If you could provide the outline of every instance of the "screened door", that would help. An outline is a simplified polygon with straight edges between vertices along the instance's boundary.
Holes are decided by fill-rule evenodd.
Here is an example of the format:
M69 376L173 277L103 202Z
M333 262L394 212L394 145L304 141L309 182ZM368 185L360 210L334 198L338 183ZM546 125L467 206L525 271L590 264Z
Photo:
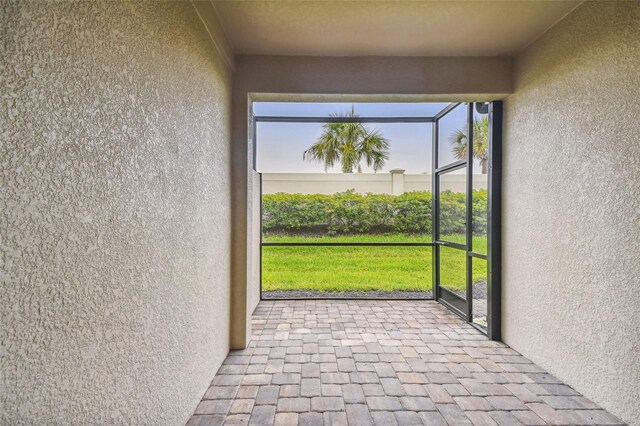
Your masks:
M484 331L493 339L499 339L500 330L499 303L500 292L499 261L500 225L499 210L500 182L499 178L501 103L467 103L453 104L436 117L434 129L433 160L433 240L435 244L433 253L434 295L437 300L462 317Z

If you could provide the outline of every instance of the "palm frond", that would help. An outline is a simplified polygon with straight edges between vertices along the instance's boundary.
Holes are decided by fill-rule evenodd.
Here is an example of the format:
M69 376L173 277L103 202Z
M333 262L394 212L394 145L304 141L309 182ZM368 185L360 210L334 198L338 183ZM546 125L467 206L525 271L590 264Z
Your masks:
M361 123L346 123L334 122L324 124L322 134L311 147L303 153L303 160L323 162L325 166L325 171L339 163L344 173L351 173L355 170L361 170L361 164L363 160L376 171L380 170L388 159L389 141L382 136L378 130L369 131L366 126ZM346 113L332 113L329 117L358 117L352 105L351 111Z
M467 154L467 135L466 128L462 129L458 129L450 136L449 140L452 145L452 153L456 159L462 159L466 158Z
M478 120L474 120L473 127L473 157L479 161L483 175L486 171L488 162L488 151L489 121L487 116L483 116ZM467 146L468 144L467 125L462 128L457 130L450 136L449 141L452 146L452 153L456 159L463 159L467 157L468 153Z
M381 135L380 131L376 129L366 134L360 141L358 148L367 165L377 171L381 169L386 161L390 158L388 154L389 148L389 141Z
M341 156L340 150L341 142L339 135L330 129L325 129L325 131L317 141L308 149L303 154L303 160L324 162L325 171L332 167L340 160Z

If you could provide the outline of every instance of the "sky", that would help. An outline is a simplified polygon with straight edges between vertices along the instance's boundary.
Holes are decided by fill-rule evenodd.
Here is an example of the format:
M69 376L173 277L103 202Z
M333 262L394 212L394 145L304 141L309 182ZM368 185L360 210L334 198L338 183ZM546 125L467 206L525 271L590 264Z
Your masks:
M324 163L303 161L303 152L307 149L318 139L322 132L322 123L272 123L262 122L257 125L257 170L262 173L277 172L319 173L325 172ZM377 129L389 142L389 159L378 173L386 173L393 169L403 169L412 174L431 173L432 167L432 123L365 123L370 130ZM323 117L333 113L348 113L352 107L359 116L378 117L388 117L433 116L449 104L443 103L294 103L256 102L254 106L254 114L268 116L318 116ZM448 136L457 129L464 127L466 120L466 105L461 105L441 119L440 128L439 149L443 154L440 160L446 163L454 161ZM362 163L362 173L374 173L373 169ZM331 173L341 173L339 165L327 171Z

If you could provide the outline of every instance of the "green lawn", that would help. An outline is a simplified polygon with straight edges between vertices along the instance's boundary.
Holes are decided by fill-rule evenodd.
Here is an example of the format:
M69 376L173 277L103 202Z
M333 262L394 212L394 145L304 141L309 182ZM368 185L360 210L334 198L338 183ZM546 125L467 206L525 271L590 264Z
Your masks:
M377 290L432 290L432 247L263 247L263 290L316 290L320 291ZM275 242L421 242L430 241L430 236L393 234L395 235L367 235L324 237L266 237L262 241ZM441 272L443 285L454 290L465 290L465 253L459 250L443 247L441 251L442 255L442 268ZM473 267L473 280L479 280L486 276L486 262L474 258ZM474 251L486 252L486 238L478 237L474 239ZM465 242L462 235L447 239L456 242Z

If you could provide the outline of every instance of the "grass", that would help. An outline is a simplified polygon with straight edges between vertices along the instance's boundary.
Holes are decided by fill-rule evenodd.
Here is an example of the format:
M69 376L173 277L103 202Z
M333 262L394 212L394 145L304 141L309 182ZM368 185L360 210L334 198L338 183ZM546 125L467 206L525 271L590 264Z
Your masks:
M263 247L263 290L268 291L279 290L358 291L380 290L385 291L402 290L407 291L424 290L432 290L432 247L284 247ZM311 237L274 236L266 237L262 241L269 242L430 242L430 236L416 235L391 234L389 235L367 235ZM441 249L441 274L443 286L458 291L463 291L465 287L465 252L455 249L445 247ZM473 281L481 280L486 276L486 261L473 259ZM474 237L474 251L486 252L486 237ZM455 242L464 243L464 236L458 235L446 239Z

